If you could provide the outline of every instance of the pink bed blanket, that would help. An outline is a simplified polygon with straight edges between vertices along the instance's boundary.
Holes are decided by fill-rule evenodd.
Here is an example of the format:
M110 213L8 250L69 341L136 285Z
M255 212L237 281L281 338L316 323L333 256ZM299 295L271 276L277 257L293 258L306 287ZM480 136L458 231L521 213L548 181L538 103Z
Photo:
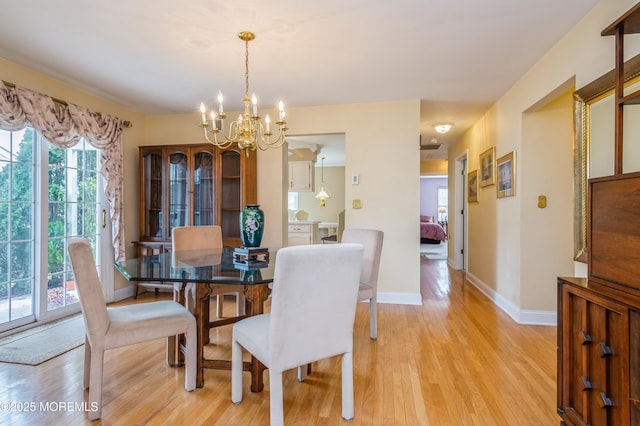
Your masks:
M434 240L442 241L446 241L446 234L443 228L438 223L420 222L420 238L426 238Z

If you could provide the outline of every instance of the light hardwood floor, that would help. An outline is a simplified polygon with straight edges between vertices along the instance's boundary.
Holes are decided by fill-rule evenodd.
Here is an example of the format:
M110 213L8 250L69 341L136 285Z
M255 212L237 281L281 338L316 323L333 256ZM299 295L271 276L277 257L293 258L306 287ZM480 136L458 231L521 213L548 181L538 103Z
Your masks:
M555 414L556 368L556 328L518 325L464 279L462 272L450 270L444 261L423 260L421 277L423 306L379 305L379 339L369 340L368 305L360 302L357 309L354 340L355 417L351 425L557 425L560 418ZM164 361L164 341L159 340L107 352L105 360L102 420L92 424L119 425L165 424L178 425L267 425L269 421L268 372L265 373L265 392L254 394L248 390L248 372L245 378L244 402L235 406L230 399L230 372L206 370L205 387L190 393L185 391L183 369L168 367ZM86 397L82 387L83 348L81 347L35 367L0 363L0 402L49 404L49 411L23 412L0 412L0 424L23 425L46 424L72 425L91 424L83 411L65 410L61 403L82 404ZM312 375L303 383L296 382L294 370L284 375L285 423L292 425L330 425L349 424L341 418L340 375L339 358L316 363ZM230 327L211 332L211 345L206 349L209 355L230 356ZM154 299L153 293L145 293L140 299L146 301Z

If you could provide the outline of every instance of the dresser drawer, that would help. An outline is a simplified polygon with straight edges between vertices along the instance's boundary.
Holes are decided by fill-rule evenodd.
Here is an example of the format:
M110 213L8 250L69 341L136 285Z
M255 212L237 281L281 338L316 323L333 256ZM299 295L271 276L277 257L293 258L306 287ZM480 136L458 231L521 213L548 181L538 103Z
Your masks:
M289 224L288 227L288 232L291 233L312 233L313 229L312 225L308 224Z

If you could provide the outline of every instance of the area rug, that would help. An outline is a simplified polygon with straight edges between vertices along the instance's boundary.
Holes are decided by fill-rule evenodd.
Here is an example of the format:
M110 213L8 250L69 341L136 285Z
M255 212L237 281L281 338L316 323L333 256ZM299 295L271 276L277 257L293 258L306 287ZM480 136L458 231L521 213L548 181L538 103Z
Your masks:
M80 314L40 326L0 339L0 362L24 364L29 365L37 365L79 346L85 342L85 328L82 316Z
M444 242L440 244L421 244L420 252L423 257L430 260L447 260L448 252L447 244L448 243Z

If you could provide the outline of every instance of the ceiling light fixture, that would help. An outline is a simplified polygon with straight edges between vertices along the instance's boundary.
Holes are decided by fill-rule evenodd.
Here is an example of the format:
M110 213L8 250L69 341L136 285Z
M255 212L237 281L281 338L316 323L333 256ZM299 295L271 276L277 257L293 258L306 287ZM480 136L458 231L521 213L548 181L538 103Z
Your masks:
M321 207L325 207L327 199L331 198L326 187L326 185L323 178L323 164L325 157L321 157L321 180L320 187L317 194L316 194L315 198L320 199L320 205Z
M270 128L271 119L267 113L263 124L258 113L257 99L254 93L249 99L249 62L248 43L255 38L255 33L245 31L239 33L238 37L245 42L245 82L244 113L239 115L238 119L230 123L228 133L224 134L224 120L228 117L224 111L222 92L217 93L218 111L211 110L207 120L207 110L204 103L200 103L201 121L200 125L204 130L204 135L208 142L222 149L227 148L235 143L241 150L245 148L247 156L257 148L264 150L281 146L285 140L285 133L287 129L283 101L279 101L279 118L275 123L278 127L279 135L275 140L271 140L273 133ZM218 133L222 133L222 140L218 140ZM214 135L211 139L209 135Z
M433 126L436 132L440 133L441 134L445 134L450 131L453 126L453 123L437 123L433 125Z

